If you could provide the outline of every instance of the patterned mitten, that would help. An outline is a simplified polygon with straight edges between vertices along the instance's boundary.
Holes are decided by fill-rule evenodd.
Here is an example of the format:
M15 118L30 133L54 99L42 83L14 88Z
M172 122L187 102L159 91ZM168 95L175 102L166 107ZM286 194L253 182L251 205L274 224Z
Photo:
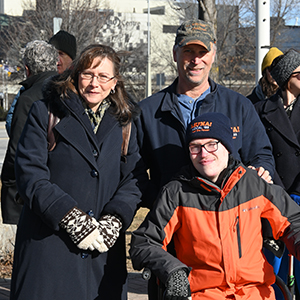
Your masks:
M92 251L99 248L102 241L98 228L98 222L93 218L76 207L72 208L63 218L59 223L60 227L66 230L70 237L72 241L76 244L79 249L87 250L88 249Z
M165 298L163 299L170 300L188 300L191 295L190 285L188 279L187 274L182 268L178 270L171 273L170 277L166 283Z
M100 247L96 249L102 253L108 251L115 243L119 235L119 232L122 227L122 222L116 217L112 215L104 215L99 219L99 223L98 227L100 234L103 239L102 243L100 243Z

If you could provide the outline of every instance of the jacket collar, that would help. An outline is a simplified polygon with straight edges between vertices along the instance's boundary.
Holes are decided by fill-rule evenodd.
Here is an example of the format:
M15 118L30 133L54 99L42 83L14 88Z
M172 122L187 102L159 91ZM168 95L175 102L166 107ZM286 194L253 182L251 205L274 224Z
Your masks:
M201 176L191 163L183 168L177 178L180 180L189 182L190 185L194 187L199 188L207 192L216 193L220 193L223 199L233 187L240 179L246 172L246 168L240 161L236 160L230 154L228 166L225 172L223 181L221 187L217 185L209 180Z
M30 76L28 78L21 82L19 84L23 86L25 89L26 90L30 88L37 82L44 81L48 78L52 76L57 75L57 72L55 71L45 71L47 72L42 72L38 74Z
M177 77L172 84L168 87L157 93L162 93L163 95L161 110L164 112L172 112L176 114L178 116L180 116L180 120L182 121L182 117L179 104L178 102L177 93L178 77ZM211 87L211 93L209 94L213 94L216 93L217 89L217 85L212 79L208 78L210 87Z
M295 105L290 120L288 117L283 107L282 102L281 91L279 90L278 92L265 102L263 109L262 117L273 127L281 134L286 138L299 147L299 143L295 132L298 132L300 129L300 125L298 117L300 110L300 104L298 99Z
M281 94L281 90L278 90L276 93L267 100L266 101L264 107L263 112L267 114L271 112L276 110L282 106L281 100L282 98Z

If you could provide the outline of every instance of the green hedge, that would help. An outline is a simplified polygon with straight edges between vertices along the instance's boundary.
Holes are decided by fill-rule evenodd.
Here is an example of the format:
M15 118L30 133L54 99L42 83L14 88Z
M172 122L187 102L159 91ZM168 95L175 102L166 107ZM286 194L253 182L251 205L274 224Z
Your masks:
M8 111L5 111L1 106L0 108L0 121L5 121L6 119L6 118Z

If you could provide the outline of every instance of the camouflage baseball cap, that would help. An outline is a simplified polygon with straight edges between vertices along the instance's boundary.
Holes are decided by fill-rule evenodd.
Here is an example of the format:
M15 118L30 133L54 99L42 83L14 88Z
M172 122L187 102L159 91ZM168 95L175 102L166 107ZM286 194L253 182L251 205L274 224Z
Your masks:
M211 50L211 43L216 44L216 39L214 33L213 27L208 23L202 20L194 19L195 20L190 20L182 23L179 29L178 27L175 41L175 45L177 45L180 47L191 44L196 44L200 45L204 47L209 51Z

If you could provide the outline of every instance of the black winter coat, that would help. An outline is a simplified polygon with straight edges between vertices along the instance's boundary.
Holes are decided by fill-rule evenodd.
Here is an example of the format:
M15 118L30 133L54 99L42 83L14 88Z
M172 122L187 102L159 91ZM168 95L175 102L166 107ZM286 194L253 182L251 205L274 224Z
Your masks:
M57 300L123 299L127 299L127 280L125 242L125 231L131 223L141 196L132 173L139 159L135 128L133 125L126 162L121 159L122 128L109 109L105 114L99 127L97 134L93 133L91 125L79 97L74 94L62 101L51 89L45 96L45 100L34 102L18 146L16 157L16 169L18 190L25 203L20 219L17 232L11 290L11 299L26 300L30 299ZM85 212L92 210L96 219L105 214L117 215L122 221L122 231L115 245L107 252L101 254L97 251L89 252L87 258L82 258L82 252L71 240L67 233L58 226L63 216L75 205ZM52 152L47 152L48 102L52 111L62 119L53 130L58 136L56 146Z
M11 129L11 133L2 169L1 178L2 183L1 194L1 204L3 223L13 224L17 224L23 206L19 204L14 200L17 191L14 168L15 156L18 142L27 119L28 114L32 104L34 102L43 98L42 94L42 90L45 80L46 80L58 73L54 71L47 71L31 76L24 81L20 83L25 89L21 94L16 104L13 115Z
M285 111L281 101L280 91L266 101L258 102L255 107L266 129L266 131L273 147L273 153L275 160L276 170L287 192L291 194L292 193L300 194L300 124L299 120L300 112L300 105L299 96L295 104L290 119Z

